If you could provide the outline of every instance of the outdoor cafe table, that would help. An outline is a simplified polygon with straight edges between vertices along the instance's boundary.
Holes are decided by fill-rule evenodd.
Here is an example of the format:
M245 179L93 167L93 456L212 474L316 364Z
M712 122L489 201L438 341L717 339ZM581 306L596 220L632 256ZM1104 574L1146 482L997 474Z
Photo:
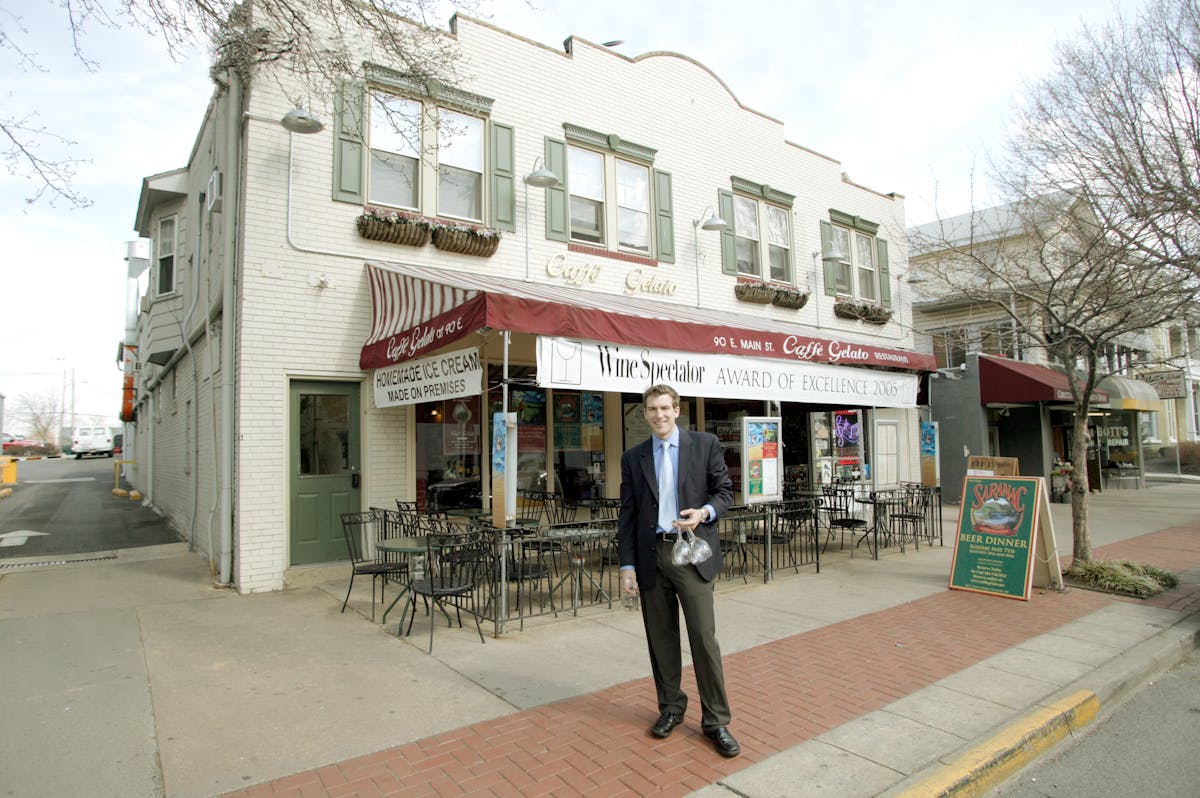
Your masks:
M570 570L561 577L550 589L551 594L570 578L572 587L571 603L573 615L577 615L578 607L582 600L584 578L596 589L599 596L603 596L608 602L611 609L611 596L585 567L585 557L588 544L612 537L616 534L615 528L610 526L603 527L585 527L549 528L541 533L541 537L564 543L570 548Z
M400 554L408 561L410 568L409 581L405 583L400 591L385 611L381 622L386 623L387 616L396 603L411 590L412 570L412 559L414 555L421 555L426 553L428 546L428 536L404 536L403 537L389 538L377 540L375 545L376 551Z
M853 497L856 502L872 506L872 526L859 542L871 535L874 539L873 559L879 559L880 532L888 517L889 508L900 507L904 506L904 499L901 494L890 491L873 491L863 496L857 494ZM885 536L885 544L890 541L890 528L884 528Z

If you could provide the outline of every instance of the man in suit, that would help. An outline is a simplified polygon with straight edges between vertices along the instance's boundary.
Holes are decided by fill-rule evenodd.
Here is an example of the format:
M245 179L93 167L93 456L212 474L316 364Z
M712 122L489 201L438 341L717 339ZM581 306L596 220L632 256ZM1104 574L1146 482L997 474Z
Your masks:
M682 664L679 613L682 607L702 709L701 729L724 757L738 756L740 747L727 728L731 716L726 695L720 649L715 634L713 581L722 568L716 520L732 502L732 487L719 441L714 435L679 429L676 424L680 411L678 393L668 385L652 385L644 394L644 414L653 434L651 438L625 452L621 460L622 479L618 538L623 592L632 597L639 594L660 714L650 731L655 737L666 738L683 719L689 698L681 689ZM678 533L692 531L711 546L713 556L697 564L673 565L672 548Z

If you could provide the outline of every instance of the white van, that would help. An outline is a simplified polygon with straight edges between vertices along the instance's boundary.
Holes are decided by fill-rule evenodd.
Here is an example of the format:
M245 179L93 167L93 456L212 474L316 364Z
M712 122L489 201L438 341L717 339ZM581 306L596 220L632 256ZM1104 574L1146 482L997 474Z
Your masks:
M72 440L72 451L78 461L84 454L94 454L112 457L114 453L114 441L110 428L103 426L81 426L74 429Z

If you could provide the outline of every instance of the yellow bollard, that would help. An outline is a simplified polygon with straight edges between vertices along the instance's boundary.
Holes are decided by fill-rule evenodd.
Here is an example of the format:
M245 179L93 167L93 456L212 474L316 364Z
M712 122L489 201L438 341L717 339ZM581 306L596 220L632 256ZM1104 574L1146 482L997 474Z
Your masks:
M10 456L0 457L0 484L15 484L17 481L17 460Z
M136 461L130 460L121 460L119 461L114 461L114 484L113 495L123 496L128 495L128 492L123 491L119 493L117 492L122 490L120 487L120 479L119 472L120 466L130 464L136 464Z
M136 488L128 493L130 499L134 501L141 501L142 495Z

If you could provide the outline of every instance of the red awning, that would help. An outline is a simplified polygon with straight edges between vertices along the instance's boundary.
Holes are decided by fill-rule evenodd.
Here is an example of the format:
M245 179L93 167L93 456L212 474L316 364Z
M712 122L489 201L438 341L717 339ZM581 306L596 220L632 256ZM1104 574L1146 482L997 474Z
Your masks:
M442 348L483 328L654 347L682 351L774 357L789 360L925 371L935 371L934 356L902 349L883 348L850 339L815 337L811 328L775 320L720 312L721 324L698 320L716 318L718 314L666 302L656 302L570 288L409 265L366 263L372 302L372 327L360 355L360 368L377 369Z
M1072 399L1070 384L1067 377L1058 371L1040 365L980 354L978 359L981 404L1045 402L1058 403L1070 403ZM1107 394L1094 390L1091 401L1106 401Z

